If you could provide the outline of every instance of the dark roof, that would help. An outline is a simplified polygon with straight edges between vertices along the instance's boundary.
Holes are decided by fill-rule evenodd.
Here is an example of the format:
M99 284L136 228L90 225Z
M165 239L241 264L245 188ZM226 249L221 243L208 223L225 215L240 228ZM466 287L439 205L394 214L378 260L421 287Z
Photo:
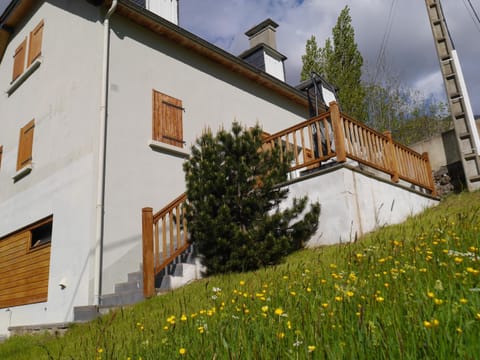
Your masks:
M261 43L241 53L241 54L237 56L242 59L246 58L250 55L258 51L263 49L264 51L275 59L283 61L287 59L287 57L276 50L274 49L270 46L264 43Z
M278 26L278 24L273 21L273 20L269 18L259 23L261 24L256 25L247 31L245 34L246 35L250 37L264 28L265 28L268 26L272 26L273 28L277 28Z

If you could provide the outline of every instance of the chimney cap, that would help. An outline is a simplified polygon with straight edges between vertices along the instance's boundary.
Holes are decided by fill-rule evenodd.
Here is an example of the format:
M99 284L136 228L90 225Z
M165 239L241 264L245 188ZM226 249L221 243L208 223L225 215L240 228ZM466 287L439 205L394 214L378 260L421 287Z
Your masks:
M267 27L270 26L274 29L278 27L279 25L270 18L269 18L256 25L246 32L245 33L246 36L250 37L254 35L262 30Z

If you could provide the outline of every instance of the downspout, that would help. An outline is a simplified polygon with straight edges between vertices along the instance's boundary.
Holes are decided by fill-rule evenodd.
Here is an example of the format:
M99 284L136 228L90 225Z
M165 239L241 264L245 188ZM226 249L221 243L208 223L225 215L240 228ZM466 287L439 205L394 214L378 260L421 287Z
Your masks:
M95 265L94 274L96 274L94 281L94 294L93 305L101 305L102 289L102 274L103 252L104 218L105 173L106 161L106 129L107 115L108 81L110 36L110 18L117 8L118 0L113 0L111 5L104 19L102 72L100 107L99 139L98 158L97 196L96 206Z

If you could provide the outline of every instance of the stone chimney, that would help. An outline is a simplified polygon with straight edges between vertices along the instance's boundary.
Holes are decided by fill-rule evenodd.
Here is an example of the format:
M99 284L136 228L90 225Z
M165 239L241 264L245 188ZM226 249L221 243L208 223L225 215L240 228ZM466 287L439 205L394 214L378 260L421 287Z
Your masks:
M178 0L131 0L135 3L160 16L177 25L179 24L178 17L179 10Z
M279 25L271 19L266 19L246 32L245 35L249 36L250 45L250 49L239 55L239 57L253 66L285 82L285 75L284 62L287 58L276 49L276 29Z

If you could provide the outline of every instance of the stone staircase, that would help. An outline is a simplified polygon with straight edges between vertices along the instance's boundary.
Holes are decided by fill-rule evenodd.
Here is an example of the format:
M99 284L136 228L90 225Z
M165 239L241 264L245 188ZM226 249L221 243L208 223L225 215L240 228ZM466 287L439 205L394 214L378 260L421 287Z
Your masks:
M92 320L98 316L107 312L114 308L134 304L144 300L143 289L143 271L128 273L126 282L115 284L114 293L102 295L102 304L99 306L80 306L74 308L74 321L80 322ZM193 280L201 278L203 269L198 258L194 258L192 245L185 252L178 256L163 270L156 276L155 283L157 294L161 294L185 285Z

